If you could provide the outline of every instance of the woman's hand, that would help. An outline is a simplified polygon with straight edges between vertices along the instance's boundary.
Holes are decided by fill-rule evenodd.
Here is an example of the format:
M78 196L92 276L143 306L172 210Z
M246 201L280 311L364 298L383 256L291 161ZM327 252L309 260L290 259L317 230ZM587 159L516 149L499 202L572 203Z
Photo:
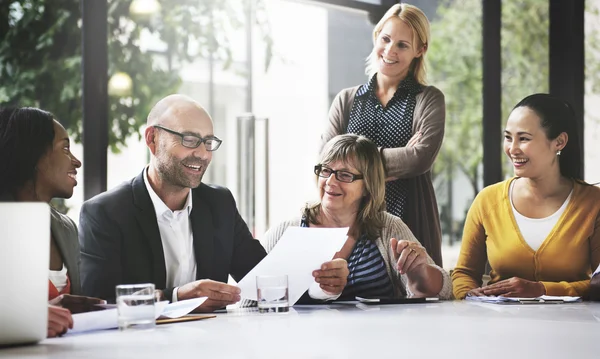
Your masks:
M528 298L541 296L545 294L545 288L541 282L531 281L516 277L512 277L512 278L500 281L496 283L480 288L484 295L489 296L522 297Z
M421 139L422 135L422 131L421 133L420 131L416 133L410 138L405 147L413 147L419 143Z
M420 244L405 240L398 240L393 237L390 241L390 245L393 252L396 263L396 270L401 274L405 274L409 275L416 269L427 264L427 254L425 249Z
M390 246L396 262L395 267L398 272L407 276L407 286L410 291L416 297L422 297L437 296L442 289L444 279L441 271L434 266L428 263L428 255L424 247L415 242L404 240L398 240L393 237L390 241Z
M483 292L482 288L480 287L470 290L467 294L467 296L486 296Z
M48 305L48 318L47 337L49 338L59 336L66 333L68 329L73 328L73 321L72 316L69 310L64 308Z
M405 147L414 147L420 143L423 134L419 131L412 136L407 143ZM397 177L388 176L385 180L387 182L394 181L398 179Z
M349 274L348 265L346 260L342 258L337 258L322 264L320 269L312 272L316 282L319 283L321 289L327 293L335 295L341 294L347 283L347 278Z
M93 311L102 310L105 309L96 305L97 304L106 304L106 301L98 298L82 296L75 295L63 294L49 301L49 304L62 307L68 309L71 313L75 314L79 313Z

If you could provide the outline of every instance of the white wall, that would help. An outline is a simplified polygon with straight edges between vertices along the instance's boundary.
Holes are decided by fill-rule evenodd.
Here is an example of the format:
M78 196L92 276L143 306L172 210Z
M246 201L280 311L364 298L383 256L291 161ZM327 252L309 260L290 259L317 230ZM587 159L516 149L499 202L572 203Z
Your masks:
M271 27L277 53L266 75L262 70L261 54L256 50L253 93L253 102L254 112L259 116L268 117L270 121L269 151L269 225L273 226L283 220L298 216L305 202L316 198L315 182L313 168L316 163L319 139L329 108L328 94L327 51L327 14L325 8L279 0L269 0L266 5L270 15ZM257 230L256 234L259 238L262 234Z
M299 215L304 203L316 199L316 190L313 167L316 163L320 133L327 118L328 108L327 13L323 7L309 5L282 0L267 0L266 3L276 54L267 73L264 72L264 50L262 46L261 33L256 29L254 33L253 78L253 112L258 117L268 117L270 124L269 132L269 215L266 219L264 215L265 182L267 178L259 165L256 178L257 196L257 226L251 229L259 239L270 226ZM215 152L205 180L229 187L238 200L237 177L237 166L236 116L244 112L245 92L245 78L222 71L221 64L216 64L214 109L213 117L222 123L215 124L216 135L224 140L223 148ZM108 153L108 189L136 176L148 161L147 149L143 141L135 137L127 140L127 147L119 154ZM208 70L206 62L199 60L193 64L187 65L181 71L183 85L180 92L191 96L208 107ZM78 174L78 185L72 198L66 202L71 209L69 215L77 222L83 197L83 167ZM236 35L234 58L241 62L245 53L245 34L242 28ZM83 160L81 145L73 145L73 153Z

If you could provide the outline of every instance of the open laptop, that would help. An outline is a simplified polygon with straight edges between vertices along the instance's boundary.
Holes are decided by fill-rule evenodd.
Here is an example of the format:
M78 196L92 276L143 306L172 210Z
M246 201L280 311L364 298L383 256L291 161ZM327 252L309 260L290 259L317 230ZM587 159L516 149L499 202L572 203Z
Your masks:
M48 279L50 236L50 208L46 203L0 202L0 345L35 343L45 338L47 333L48 301Z

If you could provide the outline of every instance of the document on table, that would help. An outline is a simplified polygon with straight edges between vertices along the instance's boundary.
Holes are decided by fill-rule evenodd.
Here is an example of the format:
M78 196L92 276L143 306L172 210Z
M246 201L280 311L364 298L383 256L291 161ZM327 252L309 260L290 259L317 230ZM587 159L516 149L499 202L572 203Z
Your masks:
M336 252L341 249L347 238L348 228L288 227L278 242L268 255L249 272L237 285L241 290L242 301L246 299L257 301L256 277L263 275L288 275L288 298L290 306L295 304L309 287L314 280L312 272L317 269L324 263L332 259Z
M66 333L73 334L90 331L118 328L118 312L115 304L99 305L107 309L99 311L75 314L73 316L73 328ZM208 297L201 297L188 300L184 300L169 304L168 301L164 301L155 303L155 319L162 318L175 318L183 316L191 312L205 301Z
M550 304L561 303L572 303L581 301L581 298L576 296L550 296L545 295L533 298L515 297L489 296L467 296L465 300L469 301L485 303L504 304L542 304L546 303Z

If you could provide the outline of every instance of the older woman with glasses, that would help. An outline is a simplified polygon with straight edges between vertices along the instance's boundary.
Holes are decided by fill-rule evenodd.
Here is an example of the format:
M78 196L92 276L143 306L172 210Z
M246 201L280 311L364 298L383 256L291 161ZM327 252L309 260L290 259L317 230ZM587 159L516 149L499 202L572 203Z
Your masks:
M334 228L339 227L349 227L348 239L334 257L347 260L349 273L343 288L324 285L318 275L314 280L321 285L311 287L309 293L312 298L349 300L357 297L387 297L392 298L413 297L439 297L446 300L452 296L451 282L447 273L434 262L401 219L385 212L385 176L383 163L377 146L365 137L352 134L337 135L329 141L322 152L320 163L313 168L317 177L320 200L305 207L300 218L288 220L269 230L262 243L267 252L273 249L287 228L293 226Z

